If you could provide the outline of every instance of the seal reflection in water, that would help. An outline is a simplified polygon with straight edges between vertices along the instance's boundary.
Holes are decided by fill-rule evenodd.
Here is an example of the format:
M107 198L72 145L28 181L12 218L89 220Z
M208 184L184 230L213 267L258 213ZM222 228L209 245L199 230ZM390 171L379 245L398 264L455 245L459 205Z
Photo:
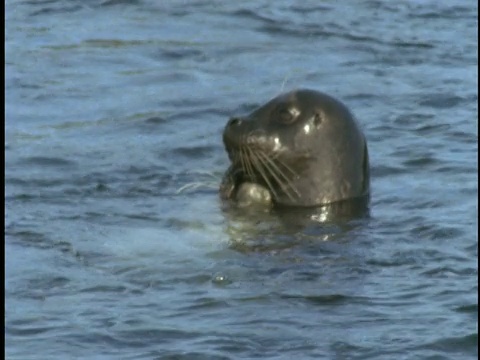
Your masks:
M221 198L231 200L240 207L245 207L258 205L268 207L326 208L336 211L367 210L370 192L369 177L369 163L366 139L351 113L343 103L328 95L314 90L298 90L278 96L245 117L236 117L229 120L223 134L223 141L231 163L223 178L220 188Z

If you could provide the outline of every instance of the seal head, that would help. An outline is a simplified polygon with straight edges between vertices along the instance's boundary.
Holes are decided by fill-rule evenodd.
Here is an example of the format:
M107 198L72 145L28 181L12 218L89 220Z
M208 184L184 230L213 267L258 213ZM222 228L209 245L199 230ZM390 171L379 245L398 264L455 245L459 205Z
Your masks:
M230 119L224 130L223 139L231 164L224 176L220 189L221 198L236 200L238 191L243 183L258 184L256 190L266 188L271 194L271 199L265 194L261 197L263 202L271 201L274 205L306 207L320 206L354 198L369 198L370 187L369 174L369 161L366 139L348 108L338 100L326 94L312 90L302 89L278 96L245 117L237 117Z

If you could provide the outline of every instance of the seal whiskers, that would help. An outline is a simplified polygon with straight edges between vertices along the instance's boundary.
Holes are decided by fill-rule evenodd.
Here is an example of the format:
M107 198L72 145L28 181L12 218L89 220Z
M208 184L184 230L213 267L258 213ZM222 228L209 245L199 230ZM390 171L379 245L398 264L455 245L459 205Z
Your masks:
M294 200L294 196L291 193L290 188L294 192L297 197L300 197L300 194L291 180L278 166L275 162L264 153L259 151L259 159L263 165L269 172L276 181L277 183L285 193L291 200Z
M246 172L246 168L245 159L243 153L242 147L241 146L238 152L235 152L235 159L237 163L239 162L240 164L240 168L244 171L242 172Z
M175 194L178 195L184 192L184 191L195 190L202 187L214 189L219 185L215 182L193 182L184 185L177 190L176 190Z
M242 147L241 150L242 153L245 158L245 161L244 159L246 166L245 171L252 181L257 181L256 176L252 166L252 161L254 160L250 158L252 157L248 155L248 148Z
M282 165L285 169L289 171L291 175L295 177L298 176L298 173L291 168L290 166L280 159L279 158L278 156L274 156L273 158L272 156L272 160L277 162L278 164Z
M252 149L246 148L249 153L249 157L251 160L255 169L260 175L263 179L272 193L274 198L277 198L278 196L265 170L264 164L260 158ZM268 167L267 170L269 170Z

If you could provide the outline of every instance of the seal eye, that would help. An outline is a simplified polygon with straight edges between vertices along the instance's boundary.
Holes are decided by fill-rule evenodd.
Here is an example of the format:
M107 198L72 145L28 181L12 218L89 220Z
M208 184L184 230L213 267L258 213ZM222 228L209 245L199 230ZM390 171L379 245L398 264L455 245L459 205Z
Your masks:
M276 117L278 118L278 121L284 124L289 124L293 123L296 119L299 113L298 109L293 108L289 109L290 108L279 108L276 113Z

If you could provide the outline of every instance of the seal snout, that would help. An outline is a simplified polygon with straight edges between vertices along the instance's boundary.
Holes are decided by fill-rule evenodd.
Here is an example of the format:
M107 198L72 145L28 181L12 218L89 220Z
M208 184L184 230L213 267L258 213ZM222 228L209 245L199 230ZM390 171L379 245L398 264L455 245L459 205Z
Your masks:
M265 147L268 143L268 138L266 135L265 131L261 129L256 129L248 133L245 139L246 144L250 145L251 146L256 146L260 148Z
M252 150L259 149L268 149L271 147L269 143L269 138L264 130L257 128L252 130L252 123L248 118L232 117L227 123L224 132L224 142L227 148L238 148L244 146L248 146L248 148Z
M237 148L241 145L242 139L241 134L245 131L241 125L245 123L241 118L237 117L231 117L228 121L224 129L223 136L224 143L227 149L228 150L233 148Z

